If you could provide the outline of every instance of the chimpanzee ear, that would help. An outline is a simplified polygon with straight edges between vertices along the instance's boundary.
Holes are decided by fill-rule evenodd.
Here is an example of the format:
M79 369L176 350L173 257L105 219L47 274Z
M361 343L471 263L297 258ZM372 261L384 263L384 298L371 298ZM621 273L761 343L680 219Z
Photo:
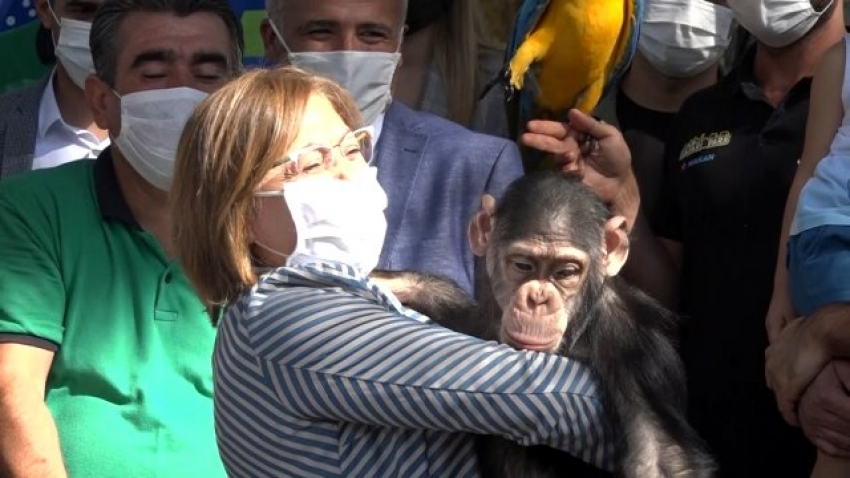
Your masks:
M495 210L495 199L489 194L482 195L481 210L475 214L470 222L468 230L469 244L474 255L481 257L485 256L490 242L493 223L493 217Z
M608 220L605 226L605 255L603 259L603 264L606 276L613 276L617 275L627 260L629 249L629 240L627 232L627 221L625 217L621 216L615 216Z

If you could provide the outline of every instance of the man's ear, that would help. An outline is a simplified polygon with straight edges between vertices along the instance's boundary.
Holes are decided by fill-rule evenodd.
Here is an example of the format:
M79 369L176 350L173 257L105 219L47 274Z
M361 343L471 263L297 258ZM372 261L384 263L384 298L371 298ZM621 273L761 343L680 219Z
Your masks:
M468 230L468 234L470 246L474 255L481 257L485 256L490 244L495 208L495 199L489 194L482 195L481 210L475 214L470 222Z
M85 78L85 96L87 104L92 112L95 123L101 129L108 130L116 125L111 125L109 119L109 102L116 99L111 87L105 83L97 75L91 74ZM118 135L119 131L109 131L114 137Z
M260 26L260 35L263 43L264 51L264 57L278 65L282 65L286 63L287 57L286 51L281 44L270 23L270 19L266 18L261 21Z
M614 216L605 223L605 254L603 258L603 264L606 276L610 277L618 274L626 262L628 257L629 249L629 240L626 228L627 222L625 217L621 216Z
M35 11L41 23L45 29L50 30L52 35L54 29L59 28L59 26L56 22L56 20L50 10L49 0L36 0L35 5ZM52 37L58 42L58 35Z

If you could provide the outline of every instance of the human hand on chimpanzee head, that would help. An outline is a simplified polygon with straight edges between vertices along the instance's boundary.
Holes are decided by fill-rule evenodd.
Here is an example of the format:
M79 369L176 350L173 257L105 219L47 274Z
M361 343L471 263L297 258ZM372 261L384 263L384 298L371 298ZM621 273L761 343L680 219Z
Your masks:
M620 131L615 127L575 109L569 112L568 123L545 120L532 120L527 125L527 130L520 138L520 142L524 145L555 156L559 168L565 174L575 176L592 189L600 199L611 207L613 213L624 216L627 221L627 229L631 230L637 215L640 200L636 179L632 171L630 151Z

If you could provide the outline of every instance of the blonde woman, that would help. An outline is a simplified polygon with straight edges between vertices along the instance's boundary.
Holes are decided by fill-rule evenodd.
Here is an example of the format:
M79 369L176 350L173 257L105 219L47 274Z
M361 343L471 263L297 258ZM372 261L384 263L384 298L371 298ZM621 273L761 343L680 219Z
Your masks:
M544 444L562 449L602 467L611 467L611 442L595 386L583 365L568 359L512 349L452 332L400 304L396 296L366 276L374 267L384 239L386 197L370 164L370 137L351 98L334 84L290 67L250 72L204 100L189 120L180 143L172 194L175 245L184 269L214 317L221 317L214 355L216 432L221 456L230 476L473 476L477 473L472 441L464 432L495 434L526 444Z

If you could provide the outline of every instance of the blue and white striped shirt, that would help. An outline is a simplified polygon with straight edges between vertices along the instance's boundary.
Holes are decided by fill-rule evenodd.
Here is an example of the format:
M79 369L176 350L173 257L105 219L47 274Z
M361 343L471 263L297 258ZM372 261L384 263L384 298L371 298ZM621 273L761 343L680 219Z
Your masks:
M595 383L585 365L563 357L524 351L462 335L436 325L427 318L405 307L390 293L347 266L319 264L298 268L279 268L262 277L257 285L230 306L219 328L214 354L215 420L219 451L229 475L236 477L384 477L478 477L472 437L467 432L502 436L525 445L542 444L565 450L590 463L611 470L614 446Z

